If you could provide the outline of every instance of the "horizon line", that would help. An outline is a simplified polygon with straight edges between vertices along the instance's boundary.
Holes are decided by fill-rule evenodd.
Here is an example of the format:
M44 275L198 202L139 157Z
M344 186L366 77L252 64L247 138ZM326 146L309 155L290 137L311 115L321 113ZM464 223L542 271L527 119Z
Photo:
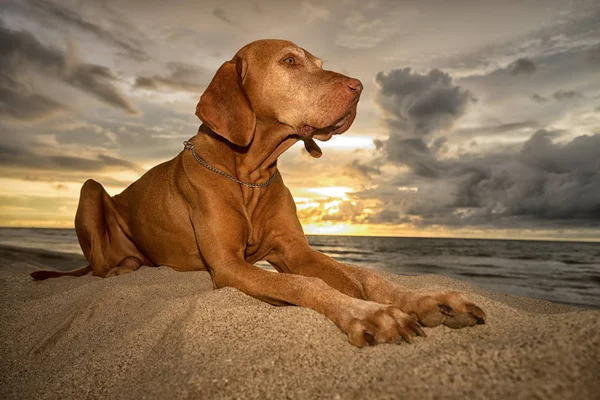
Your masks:
M383 238L421 239L443 239L466 240L477 240L500 241L519 241L542 242L553 242L600 243L600 238L596 239L592 238L550 238L528 237L517 238L501 237L488 237L454 236L423 236L385 235L375 234L371 235L359 234L345 234L341 233L337 234L309 233L305 233L305 236L318 236L341 237L363 237L368 238L372 237ZM52 227L0 226L0 229L27 229L50 230L75 230L75 228L57 227Z

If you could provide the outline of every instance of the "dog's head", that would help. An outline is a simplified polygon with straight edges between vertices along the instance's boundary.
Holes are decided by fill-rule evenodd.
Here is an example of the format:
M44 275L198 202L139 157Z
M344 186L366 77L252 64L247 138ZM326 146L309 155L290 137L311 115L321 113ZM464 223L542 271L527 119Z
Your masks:
M356 115L356 108L362 89L361 81L322 68L322 61L303 49L290 42L281 40L260 40L246 45L229 61L222 65L201 97L196 109L196 115L210 128L233 144L244 147L249 145L254 136L257 117L289 126L304 143L311 156L319 157L322 153L312 138L327 141L335 134L341 134L349 128Z

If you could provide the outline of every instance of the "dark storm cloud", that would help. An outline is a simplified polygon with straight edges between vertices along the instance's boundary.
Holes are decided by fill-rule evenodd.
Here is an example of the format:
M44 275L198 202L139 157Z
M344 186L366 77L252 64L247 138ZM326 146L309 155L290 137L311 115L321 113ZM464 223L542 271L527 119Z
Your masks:
M527 120L454 130L449 129L457 119L464 115L473 95L452 82L451 77L437 69L422 75L404 69L393 71L386 75L378 73L376 79L380 89L375 100L384 112L389 132L388 139L373 141L380 156L364 166L382 168L385 164L406 167L392 176L375 176L377 184L368 190L354 193L357 200L379 201L379 206L366 218L366 222L424 225L511 227L575 227L599 225L600 216L600 134L566 139L568 132L539 129L539 121ZM464 141L474 137L509 136L517 140L527 132L527 136L520 145L513 144L481 153L477 147L463 147ZM491 77L530 74L535 73L535 65L522 58L507 68L494 71ZM541 103L576 99L583 95L575 91L555 89L553 95L546 97L537 94L531 98ZM440 136L437 126L447 130ZM455 146L451 153L448 146Z
M510 63L507 67L511 75L517 76L518 75L531 75L536 72L537 68L534 62L526 58L520 58Z
M374 142L377 149L383 150L387 161L397 164L405 165L414 173L423 177L437 177L440 172L440 166L435 156L428 146L422 138L406 138L392 132L386 141L376 140Z
M0 87L2 91L2 97L7 100L14 99L2 103L2 113L19 119L33 119L63 108L58 102L49 98L44 94L34 92L28 83L31 78L32 74L46 76L82 90L107 104L121 109L133 115L138 112L114 85L116 78L108 68L93 64L79 63L74 54L66 55L55 49L44 46L32 34L22 31L13 31L6 28L0 22Z
M485 157L472 161L469 166L474 171L461 181L458 192L465 194L467 206L474 207L475 215L491 220L504 217L519 217L540 220L567 221L585 225L597 224L600 218L600 134L589 136L580 136L567 143L557 143L554 139L559 137L560 133L539 129L523 146L520 152L495 160L500 162L491 162Z
M561 133L555 131L539 130L525 142L520 150L512 153L466 154L461 157L444 160L433 160L441 173L426 180L413 178L412 183L420 189L410 193L399 193L392 190L397 184L399 179L391 180L368 192L355 193L358 198L379 198L384 205L379 211L371 217L371 222L401 223L410 220L425 225L472 226L476 225L497 226L535 226L545 224L560 226L597 226L600 220L600 134L580 136L565 142L559 142ZM420 171L413 169L412 174L419 175Z
M183 63L173 63L166 64L172 73L166 76L154 75L150 77L141 76L136 78L135 87L150 90L156 90L164 88L181 91L186 91L194 93L198 93L204 91L213 74L206 69L195 65Z
M430 135L441 129L448 129L465 113L468 104L475 100L471 93L454 84L451 77L442 71L435 69L425 74L413 73L410 68L398 69L385 74L380 71L375 78L380 90L376 99L386 116L386 122L390 130L389 139L374 141L377 149L382 151L387 161L409 167L416 174L425 177L437 177L441 168L434 154L442 145L439 141L436 149L429 148Z
M127 169L140 173L144 172L143 168L132 162L111 156L99 154L94 158L87 158L69 155L48 155L41 146L33 146L39 148L40 152L33 152L29 148L0 145L0 164L4 167L16 167L20 169L31 169L35 170L39 169L57 171L71 171L92 172L101 171L107 169ZM13 174L5 168L3 168L3 173L5 170L9 177Z
M387 121L392 130L421 135L428 134L435 130L449 128L456 119L463 115L469 102L474 101L474 97L467 91L453 84L452 78L448 74L436 69L422 75L414 72L409 68L404 68L387 73L379 72L376 76L376 82L380 90L377 99L377 103L389 117Z
M84 18L82 15L68 8L58 4L43 0L27 0L20 5L28 11L35 11L43 13L47 17L51 17L60 23L75 27L83 31L91 33L99 39L120 49L128 56L137 60L145 60L149 59L148 55L141 49L141 42L123 34L123 30L130 31L134 28L127 26L119 30L119 34L114 33L115 30L108 30L93 22ZM124 22L121 18L118 22L122 26Z

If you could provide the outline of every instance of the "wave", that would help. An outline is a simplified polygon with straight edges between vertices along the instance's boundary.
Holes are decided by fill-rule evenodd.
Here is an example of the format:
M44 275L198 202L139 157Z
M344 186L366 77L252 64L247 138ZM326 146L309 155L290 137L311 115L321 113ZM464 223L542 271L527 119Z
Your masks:
M493 278L508 279L512 279L515 277L504 275L491 273L479 272L458 272L458 275L466 277L483 278Z
M589 277L589 280L594 283L598 285L600 285L600 276L596 275L593 275Z

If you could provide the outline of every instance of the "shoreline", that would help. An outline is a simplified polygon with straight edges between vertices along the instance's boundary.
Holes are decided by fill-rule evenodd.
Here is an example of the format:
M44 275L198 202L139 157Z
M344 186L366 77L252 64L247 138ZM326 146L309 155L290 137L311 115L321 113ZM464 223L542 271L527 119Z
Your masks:
M382 275L392 279L396 276L405 277L433 277L443 283L446 280L457 283L459 282L464 289L483 294L497 301L501 302L510 306L523 309L522 299L527 299L527 309L546 310L553 310L552 313L557 313L590 310L597 310L594 308L590 308L564 303L553 302L545 299L521 296L508 293L498 292L482 288L474 284L439 275L428 274L424 275L404 275L378 270L377 271ZM53 251L42 249L34 249L0 244L0 260L7 259L31 263L37 266L41 269L47 268L54 269L61 271L67 271L83 267L88 263L83 256L71 253ZM548 303L551 307L547 307Z
M72 253L53 251L42 249L34 249L0 244L0 260L5 258L29 262L40 266L40 269L48 268L63 271L67 271L83 267L88 264L83 255L79 255ZM454 282L460 282L465 285L465 290L471 290L477 293L481 293L495 300L506 304L513 307L522 308L523 305L520 299L528 299L527 308L531 308L528 304L534 304L534 309L559 310L553 312L569 312L581 310L595 310L595 308L578 306L573 304L553 302L545 299L521 296L507 293L488 290L466 281L461 281L443 276L430 274L422 275L404 275L378 270L377 271L382 275L392 278L396 276L406 277L421 276L426 276L437 277L433 279L447 280ZM546 303L553 306L547 308Z

